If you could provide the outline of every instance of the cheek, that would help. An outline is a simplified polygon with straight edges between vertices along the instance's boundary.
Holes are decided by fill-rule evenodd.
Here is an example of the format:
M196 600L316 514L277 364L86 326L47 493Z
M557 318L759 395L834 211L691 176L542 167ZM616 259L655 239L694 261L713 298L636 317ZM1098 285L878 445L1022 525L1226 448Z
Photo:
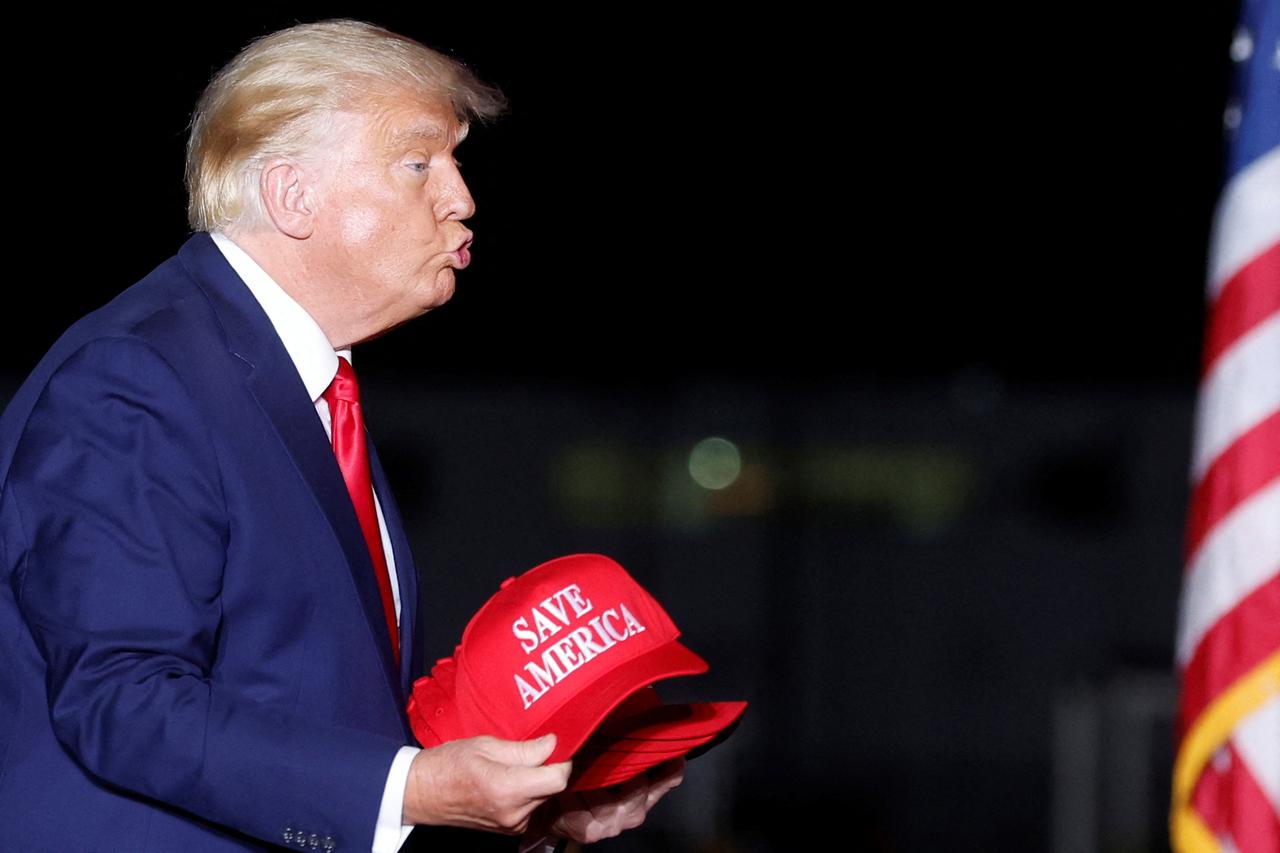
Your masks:
M364 207L350 207L344 209L339 225L342 243L349 246L361 246L370 244L376 241L384 224L375 209Z

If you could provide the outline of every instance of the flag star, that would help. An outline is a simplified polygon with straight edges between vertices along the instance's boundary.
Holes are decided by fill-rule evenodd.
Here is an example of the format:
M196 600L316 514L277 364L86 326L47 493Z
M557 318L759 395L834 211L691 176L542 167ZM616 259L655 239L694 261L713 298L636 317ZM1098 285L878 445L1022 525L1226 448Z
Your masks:
M1230 57L1234 62L1243 62L1249 59L1253 51L1253 40L1249 31L1243 27L1239 27L1235 33L1229 49Z
M1233 101L1224 109L1223 122L1224 126L1229 130L1233 131L1239 128L1243 118L1243 111L1239 104Z

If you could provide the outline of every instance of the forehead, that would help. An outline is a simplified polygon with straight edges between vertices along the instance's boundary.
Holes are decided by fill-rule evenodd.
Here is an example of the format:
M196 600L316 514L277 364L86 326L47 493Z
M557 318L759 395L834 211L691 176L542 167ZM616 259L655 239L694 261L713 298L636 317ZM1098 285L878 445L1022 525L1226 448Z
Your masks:
M466 137L467 127L459 123L450 104L444 102L403 95L384 99L374 103L367 114L367 129L370 142L393 156L412 147L453 148Z

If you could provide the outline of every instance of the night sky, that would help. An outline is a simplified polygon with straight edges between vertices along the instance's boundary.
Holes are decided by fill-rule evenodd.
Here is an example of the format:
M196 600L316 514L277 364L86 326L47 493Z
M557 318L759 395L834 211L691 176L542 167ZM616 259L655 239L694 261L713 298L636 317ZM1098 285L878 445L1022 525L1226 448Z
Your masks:
M249 39L297 21L352 14L403 32L460 58L508 95L513 109L496 125L478 128L457 152L478 204L474 260L450 305L367 347L362 357L416 376L524 378L648 385L695 374L768 383L937 380L974 368L1021 384L1192 386L1196 380L1205 248L1217 184L1233 3L1211 12L1094 4L1047 11L856 12L843 24L798 7L773 10L785 21L728 13L691 20L650 6L585 17L566 13L428 12L390 4L316 4L203 18L191 12L65 20L40 15L26 31L51 65L11 71L19 150L11 171L30 207L10 257L35 243L36 282L12 284L35 298L17 329L11 373L24 374L70 320L105 301L175 251L187 234L181 177L186 121L205 81Z

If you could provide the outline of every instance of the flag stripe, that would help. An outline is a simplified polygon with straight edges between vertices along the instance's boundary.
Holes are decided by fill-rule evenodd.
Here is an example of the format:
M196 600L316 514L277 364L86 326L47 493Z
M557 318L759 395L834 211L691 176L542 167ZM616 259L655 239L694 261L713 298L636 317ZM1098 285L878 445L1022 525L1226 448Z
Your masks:
M1213 305L1204 346L1204 374L1209 373L1217 359L1243 335L1280 310L1280 243L1276 243L1249 262L1227 281Z
M1187 562L1188 566L1209 532L1240 504L1280 476L1280 411L1276 411L1243 435L1215 460L1193 492L1188 518Z
M1222 750L1226 760L1222 769L1215 766L1217 760L1208 766L1198 783L1192 801L1196 810L1213 836L1231 841L1231 848L1242 853L1275 853L1280 842L1280 823L1246 758L1235 743L1230 743Z
M1180 614L1177 659L1179 666L1185 666L1208 630L1240 601L1275 573L1280 545L1280 480L1274 480L1227 515L1205 538L1194 558L1185 578Z
M1229 797L1228 779L1226 773L1215 768L1216 760L1205 767L1196 783L1191 802L1195 811L1203 820L1207 828L1216 839L1222 836L1229 827L1230 810L1228 801Z
M1280 814L1280 762L1275 761L1275 747L1280 737L1280 677L1273 686L1274 693L1272 699L1240 723L1233 739L1237 750L1248 765L1260 791L1265 795L1273 811Z
M1183 693L1178 729L1179 738L1183 735L1212 699L1237 679L1256 667L1280 646L1280 620L1275 617L1280 611L1280 574L1275 574L1268 581L1248 595L1215 624L1198 646L1183 674Z
M1211 253L1212 262L1209 279L1209 297L1211 302L1236 272L1271 246L1280 242L1280 148L1276 148L1239 172L1224 191L1215 220Z
M1220 356L1202 384L1196 424L1196 444L1193 466L1193 482L1198 482L1215 459L1243 435L1280 407L1280 318L1280 314L1275 314L1239 339L1235 346Z
M1228 740L1237 724L1275 696L1280 679L1280 650L1277 650L1258 667L1236 681L1211 702L1182 739L1174 765L1172 807L1170 823L1173 840L1178 850L1217 850L1210 837L1206 847L1203 822L1196 818L1190 798L1212 754Z
M1236 742L1231 752L1232 762L1230 774L1231 780L1232 807L1230 836L1236 849L1242 853L1275 853L1280 850L1280 819L1264 791L1258 783L1257 767L1250 763Z

